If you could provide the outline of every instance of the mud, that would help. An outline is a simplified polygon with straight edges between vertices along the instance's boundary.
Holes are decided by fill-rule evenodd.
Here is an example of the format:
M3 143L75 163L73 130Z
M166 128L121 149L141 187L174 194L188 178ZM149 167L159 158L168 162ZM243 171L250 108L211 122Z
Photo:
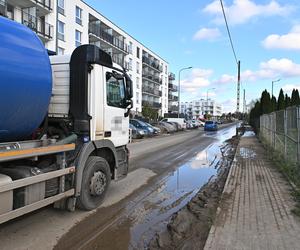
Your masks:
M219 162L218 172L217 175L201 188L197 194L182 208L174 214L166 225L164 229L156 233L146 248L153 250L160 249L203 249L204 246L209 233L210 228L214 219L230 167L233 160L236 149L239 139L238 137L232 137L231 139L227 140L225 145L221 148L222 156Z

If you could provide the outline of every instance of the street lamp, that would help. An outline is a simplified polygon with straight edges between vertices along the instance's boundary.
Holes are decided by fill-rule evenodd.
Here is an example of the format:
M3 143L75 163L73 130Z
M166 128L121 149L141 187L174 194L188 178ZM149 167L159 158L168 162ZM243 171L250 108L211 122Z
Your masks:
M192 68L192 66L188 67L186 67L179 70L179 74L177 75L179 75L178 80L178 117L179 119L180 109L180 89L181 91L180 84L180 75L183 70L187 70Z
M271 100L273 96L273 86L275 82L278 82L282 79L279 79L272 81L272 91Z

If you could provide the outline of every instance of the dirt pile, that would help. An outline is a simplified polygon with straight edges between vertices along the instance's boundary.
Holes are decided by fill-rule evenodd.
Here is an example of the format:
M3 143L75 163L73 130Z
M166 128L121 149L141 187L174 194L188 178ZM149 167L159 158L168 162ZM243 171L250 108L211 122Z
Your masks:
M235 152L239 139L238 137L234 137L226 142L225 146L221 148L222 158L219 164L218 175L212 179L205 185L201 189L195 197L183 208L172 216L165 230L158 233L155 236L151 241L148 248L152 250L159 249L203 249L205 243L211 226L215 216L216 212L228 174Z

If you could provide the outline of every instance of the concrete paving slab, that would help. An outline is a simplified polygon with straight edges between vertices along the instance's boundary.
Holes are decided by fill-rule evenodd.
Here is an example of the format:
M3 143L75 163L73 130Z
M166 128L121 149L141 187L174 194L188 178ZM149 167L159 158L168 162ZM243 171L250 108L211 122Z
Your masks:
M221 202L217 214L216 218L211 228L204 250L238 249L240 250L257 249L300 249L300 220L291 213L294 206L294 202L290 193L291 189L290 186L278 171L267 158L266 152L255 136L250 136L246 137L242 137L238 147L236 155L225 185Z

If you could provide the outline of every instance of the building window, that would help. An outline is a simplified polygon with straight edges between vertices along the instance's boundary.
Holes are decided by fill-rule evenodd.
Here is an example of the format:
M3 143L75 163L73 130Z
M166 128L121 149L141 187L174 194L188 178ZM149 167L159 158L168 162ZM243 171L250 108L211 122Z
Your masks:
M139 94L140 93L136 92L136 104L139 104Z
M76 23L82 25L82 9L77 6L76 7Z
M137 51L136 54L137 58L140 58L140 49L141 48L137 47Z
M165 72L167 75L167 65L165 65Z
M129 70L132 70L132 60L133 59L129 58Z
M80 46L81 45L81 41L82 33L80 31L76 30L75 33L75 43L76 47Z
M138 61L136 64L136 72L139 73L140 73L140 65Z
M65 49L60 47L58 47L57 52L58 55L64 55L65 51Z
M62 22L58 20L58 39L62 40L63 42L65 39L65 24Z
M140 81L139 77L136 77L136 88L139 89L140 89Z
M58 13L59 13L63 15L64 15L64 8L65 10L64 4L64 0L58 0Z
M133 46L132 42L129 42L128 50L130 54L132 54Z

